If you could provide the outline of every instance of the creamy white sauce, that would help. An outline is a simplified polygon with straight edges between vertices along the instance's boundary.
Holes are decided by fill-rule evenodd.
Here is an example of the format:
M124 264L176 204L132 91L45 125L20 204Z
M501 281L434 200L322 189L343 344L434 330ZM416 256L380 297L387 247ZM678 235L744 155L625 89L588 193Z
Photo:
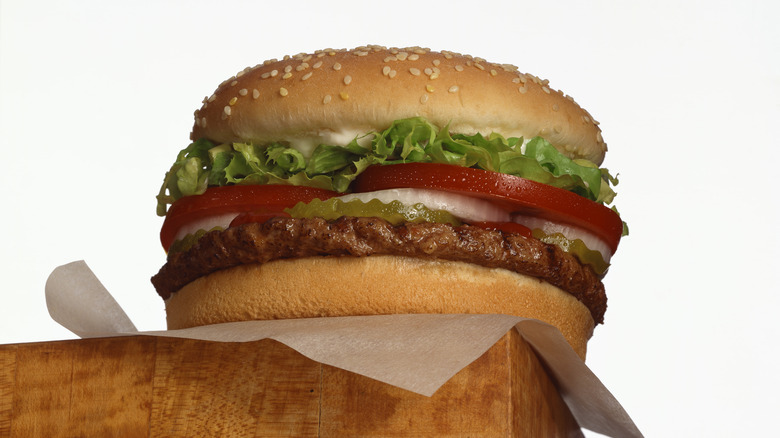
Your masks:
M368 128L345 128L338 131L326 130L320 130L305 136L283 138L282 141L286 141L292 147L302 153L308 159L319 144L343 146L349 144L352 140L357 139L358 144L367 149L369 148L373 135L365 135L371 130Z

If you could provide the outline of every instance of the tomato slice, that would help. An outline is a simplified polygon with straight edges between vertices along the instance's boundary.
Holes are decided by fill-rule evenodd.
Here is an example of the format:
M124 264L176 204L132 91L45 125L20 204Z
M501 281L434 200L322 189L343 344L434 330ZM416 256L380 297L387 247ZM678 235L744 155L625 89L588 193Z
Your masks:
M448 164L430 163L404 163L389 165L375 165L368 168L357 177L352 186L355 193L397 188L424 188L468 194L495 202L514 213L539 217L556 222L560 222L580 227L592 233L603 240L615 253L623 231L622 220L614 211L600 204L568 191L519 177L500 173Z
M283 210L293 206L299 202L308 202L316 198L324 200L337 195L337 192L316 188L301 186L279 185L230 185L232 186L214 187L208 188L204 194L180 198L172 204L163 223L160 236L163 247L167 250L170 246L179 230L185 225L204 218L229 213L242 213L260 211L264 214L283 215Z

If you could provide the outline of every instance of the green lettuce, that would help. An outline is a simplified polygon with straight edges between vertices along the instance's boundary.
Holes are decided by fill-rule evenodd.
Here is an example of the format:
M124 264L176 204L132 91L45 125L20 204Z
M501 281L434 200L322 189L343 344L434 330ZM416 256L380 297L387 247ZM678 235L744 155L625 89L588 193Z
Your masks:
M157 214L164 217L169 205L181 197L204 193L207 187L237 184L284 184L308 186L348 193L351 182L370 165L415 162L445 163L499 172L518 176L567 190L600 203L611 203L615 195L613 187L619 181L606 170L587 160L573 160L565 156L540 136L526 142L521 138L506 138L495 132L486 137L480 134L468 135L450 133L448 127L439 128L420 117L396 120L385 131L366 133L371 138L369 147L360 146L356 137L347 145L319 145L308 158L287 144L280 142L263 145L241 143L215 144L205 139L199 139L180 152L175 162L167 173L157 198Z

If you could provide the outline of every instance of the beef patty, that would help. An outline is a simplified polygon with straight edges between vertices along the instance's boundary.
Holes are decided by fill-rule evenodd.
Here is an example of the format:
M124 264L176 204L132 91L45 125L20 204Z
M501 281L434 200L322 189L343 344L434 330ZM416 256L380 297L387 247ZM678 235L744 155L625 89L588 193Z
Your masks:
M606 294L600 278L592 269L558 247L518 234L507 233L466 225L456 227L448 224L428 223L408 223L396 226L378 218L344 217L332 222L321 219L274 218L264 223L250 223L220 231L210 231L188 250L169 254L167 262L151 280L161 297L165 299L191 281L219 270L245 264L265 263L273 260L325 256L351 256L392 255L466 262L490 268L501 268L543 280L573 295L589 309L595 322L602 323L606 307Z

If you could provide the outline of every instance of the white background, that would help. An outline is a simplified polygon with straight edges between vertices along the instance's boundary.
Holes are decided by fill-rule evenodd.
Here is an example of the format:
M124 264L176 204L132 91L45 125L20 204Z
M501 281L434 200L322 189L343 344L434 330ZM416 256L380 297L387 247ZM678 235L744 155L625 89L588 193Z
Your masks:
M155 194L176 153L187 144L193 112L223 79L264 60L327 47L350 48L364 44L417 45L466 53L518 67L551 81L551 86L570 94L599 120L610 149L604 165L621 176L616 204L631 227L631 235L624 239L605 283L610 301L605 325L598 327L590 345L588 363L648 436L754 436L775 432L776 394L780 390L778 340L780 246L777 174L780 145L775 135L780 116L780 3L768 1L532 2L451 1L444 3L395 1L377 5L366 2L193 2L78 2L0 0L0 337L0 344L73 338L47 316L43 296L44 284L53 267L84 258L142 331L164 328L163 305L148 281L165 260L157 237L162 220L155 216Z

